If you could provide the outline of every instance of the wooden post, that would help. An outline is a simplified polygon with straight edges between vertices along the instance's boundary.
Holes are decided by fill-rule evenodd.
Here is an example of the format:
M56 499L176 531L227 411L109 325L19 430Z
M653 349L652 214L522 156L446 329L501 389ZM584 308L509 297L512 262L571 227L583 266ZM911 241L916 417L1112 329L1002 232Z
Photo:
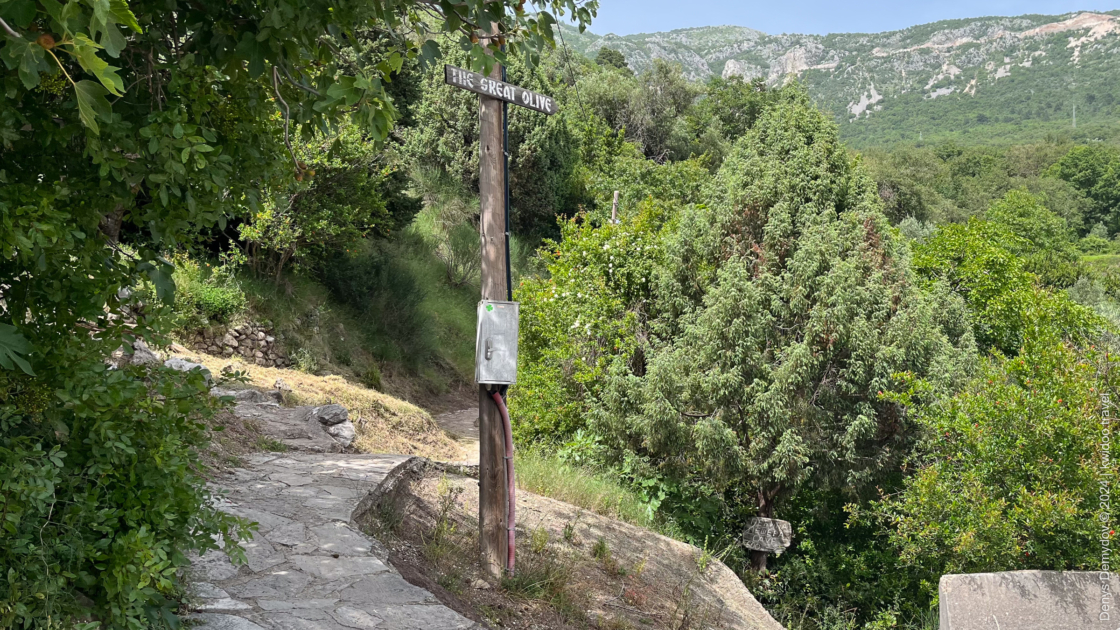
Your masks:
M505 263L505 190L503 142L503 108L501 100L480 95L480 171L481 295L483 300L507 300ZM481 565L494 578L502 575L508 553L506 519L507 490L505 481L504 454L504 432L500 413L485 385L479 385L480 470L479 533ZM501 68L496 63L489 77L496 80L501 80Z
M617 215L619 198L620 192L616 190L613 195L612 213L611 222L613 225L618 223Z
M445 83L480 95L480 202L481 294L482 300L505 301L509 299L507 263L506 204L506 166L504 140L504 104L509 103L548 115L557 114L558 104L552 97L501 81L501 65L496 64L487 77L466 69L445 65ZM508 487L505 481L506 469L504 428L500 413L486 385L479 384L480 473L479 532L481 566L492 576L500 576L507 565L509 554L509 534L507 526ZM491 36L498 35L497 25L491 26ZM513 383L516 379L497 381L501 383Z

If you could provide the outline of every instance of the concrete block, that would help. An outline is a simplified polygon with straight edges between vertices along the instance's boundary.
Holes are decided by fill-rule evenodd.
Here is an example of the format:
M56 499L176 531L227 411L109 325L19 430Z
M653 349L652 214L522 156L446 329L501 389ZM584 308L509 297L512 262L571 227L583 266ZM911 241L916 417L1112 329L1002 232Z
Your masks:
M942 576L939 587L940 630L1113 630L1120 626L1120 612L1116 608L1115 594L1120 592L1120 579L1116 574L1087 572L1033 571L1014 571L997 573L953 574Z

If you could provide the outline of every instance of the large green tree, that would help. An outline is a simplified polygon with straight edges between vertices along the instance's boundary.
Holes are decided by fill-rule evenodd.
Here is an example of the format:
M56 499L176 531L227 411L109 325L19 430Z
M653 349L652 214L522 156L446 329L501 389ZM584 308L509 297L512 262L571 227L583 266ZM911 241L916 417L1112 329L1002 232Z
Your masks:
M575 242L559 246L551 282L523 292L527 373L554 371L558 379L533 379L516 392L515 402L536 416L525 420L547 427L556 408L558 431L578 431L580 420L568 414L583 403L591 408L585 427L635 475L683 493L686 499L715 498L725 506L721 525L727 533L749 516L781 516L783 502L806 486L860 488L899 462L915 437L914 425L901 407L881 396L897 387L896 374L907 372L947 389L967 373L975 352L963 304L943 288L931 295L920 292L910 271L906 245L893 236L872 183L838 142L835 125L813 107L800 89L792 86L773 99L736 145L707 191L708 204L673 208L651 202L616 225L565 231ZM765 568L765 554L754 555L754 566ZM564 343L567 362L552 355ZM572 390L556 391L572 380Z
M241 523L217 513L203 483L195 449L205 440L204 421L213 411L202 376L134 365L110 370L105 363L113 349L143 339L158 346L165 323L159 303L141 304L130 289L150 278L164 300L174 291L166 251L195 242L200 232L262 207L264 201L310 171L293 147L295 127L326 132L347 115L373 143L384 139L398 114L386 84L409 56L432 62L441 52L433 33L449 34L479 71L515 52L532 64L552 41L556 15L569 12L584 26L597 8L594 1L542 0L531 13L518 1L429 2L422 0L234 3L194 0L68 2L1 0L0 5L0 314L0 590L0 627L39 627L68 622L75 612L108 628L136 628L173 621L177 576L189 551L212 549L223 535L231 552ZM358 64L373 32L398 34L375 67ZM500 35L487 38L494 23Z
M1089 229L1098 222L1104 222L1111 232L1120 231L1120 151L1113 146L1096 144L1075 146L1052 167L1053 174L1073 185L1091 200L1091 208L1085 215L1085 228Z
M1018 235L1005 224L972 218L968 223L942 226L934 237L915 246L914 266L919 275L933 282L943 283L967 302L976 341L983 351L997 350L1008 357L1017 353L1032 329L1043 323L1059 331L1073 342L1083 343L1099 331L1100 321L1091 310L1075 303L1063 292L1053 292L1040 285L1039 278L1027 269L1028 261L1015 252L1031 254L1034 250L1030 240ZM1007 215L996 214L1001 218L1012 219L1014 210L1006 207Z

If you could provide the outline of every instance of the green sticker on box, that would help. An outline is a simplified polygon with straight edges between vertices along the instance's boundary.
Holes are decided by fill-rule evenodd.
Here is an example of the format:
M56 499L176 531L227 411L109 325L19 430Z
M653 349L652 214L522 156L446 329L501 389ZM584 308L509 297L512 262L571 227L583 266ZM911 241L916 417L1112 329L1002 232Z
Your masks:
M492 304L487 304L486 307L487 312L492 312L494 308Z

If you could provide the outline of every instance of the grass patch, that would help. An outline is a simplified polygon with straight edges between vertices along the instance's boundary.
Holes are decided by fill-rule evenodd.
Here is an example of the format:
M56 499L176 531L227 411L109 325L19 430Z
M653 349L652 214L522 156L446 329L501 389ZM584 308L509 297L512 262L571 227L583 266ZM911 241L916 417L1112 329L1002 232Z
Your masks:
M569 598L568 591L568 584L571 578L571 568L559 559L550 554L523 554L518 560L516 574L504 576L501 581L502 588L511 594L528 599L539 600L554 604L566 602Z
M1104 254L1102 255L1096 255L1082 256L1080 261L1093 268L1104 269L1111 267L1120 267L1120 255L1116 254Z
M434 256L429 245L410 228L392 241L367 242L333 260L320 280L300 274L287 274L280 283L243 273L240 280L248 299L250 317L271 326L297 368L312 374L342 374L357 382L413 400L448 391L454 383L472 381L477 287L451 287L446 281L442 263Z
M613 518L673 537L672 527L653 516L637 494L624 487L609 473L573 464L537 450L524 450L517 453L516 462L517 482L520 489L568 503L607 517Z
M440 358L447 362L466 382L473 382L476 323L476 306L479 299L479 288L470 284L454 287L448 282L446 265L437 257L424 236L426 226L421 215L408 229L407 250L411 254L401 257L400 264L414 279L421 292L419 312L431 322L431 326Z
M261 436L256 443L256 447L260 450L270 452L286 452L289 450L288 446L281 441L271 437Z

